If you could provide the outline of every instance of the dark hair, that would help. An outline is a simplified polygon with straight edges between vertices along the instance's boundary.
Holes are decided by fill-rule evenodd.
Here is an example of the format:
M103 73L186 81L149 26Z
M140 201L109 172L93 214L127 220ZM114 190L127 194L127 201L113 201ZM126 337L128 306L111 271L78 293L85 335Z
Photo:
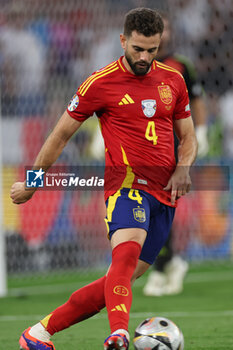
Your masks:
M163 21L161 16L157 10L154 10L146 8L138 8L130 10L125 16L124 29L124 35L129 37L130 36L131 36L132 31L136 31L141 34L148 37L157 34L162 34L164 27Z

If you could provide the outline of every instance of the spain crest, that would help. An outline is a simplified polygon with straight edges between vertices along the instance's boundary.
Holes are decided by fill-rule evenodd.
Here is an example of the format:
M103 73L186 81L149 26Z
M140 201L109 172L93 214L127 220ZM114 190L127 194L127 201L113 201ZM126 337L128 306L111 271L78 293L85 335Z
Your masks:
M170 104L172 101L172 93L171 89L169 85L160 85L162 86L158 86L158 89L161 101L166 104Z
M149 100L145 100L141 101L142 108L143 112L144 113L146 117L150 118L153 117L156 111L156 100L148 99Z
M144 208L143 208L137 207L139 208L134 208L133 211L134 219L139 222L142 223L146 221L146 214Z

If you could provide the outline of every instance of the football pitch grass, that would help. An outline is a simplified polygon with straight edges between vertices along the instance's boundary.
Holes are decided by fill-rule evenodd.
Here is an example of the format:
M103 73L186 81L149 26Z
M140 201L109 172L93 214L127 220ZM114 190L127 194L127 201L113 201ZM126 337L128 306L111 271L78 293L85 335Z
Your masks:
M224 263L204 264L196 266L191 266L185 281L184 290L181 294L175 296L153 297L145 297L141 291L146 281L146 276L141 277L135 284L133 288L134 301L132 305L129 331L132 339L136 326L147 317L158 316L164 316L174 321L182 329L185 340L185 350L228 350L233 349L233 263ZM19 350L18 339L23 330L36 322L55 308L65 302L73 291L99 277L99 273L85 274L59 275L44 279L37 278L29 279L9 278L9 296L0 299L0 350ZM94 317L53 336L53 341L57 350L74 350L79 349L92 350L103 349L103 341L110 334L106 311L104 310ZM133 345L131 340L130 350L133 350Z

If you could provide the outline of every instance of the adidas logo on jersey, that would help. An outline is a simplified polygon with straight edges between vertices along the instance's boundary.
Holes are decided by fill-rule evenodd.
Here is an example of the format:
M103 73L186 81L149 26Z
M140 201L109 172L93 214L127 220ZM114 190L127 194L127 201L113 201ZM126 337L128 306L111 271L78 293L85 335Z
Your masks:
M127 310L125 304L119 304L121 305L117 305L112 309L110 310L113 311L121 311L127 313L129 312Z
M119 105L124 105L131 104L135 103L133 99L127 94L124 95L124 96L118 104Z

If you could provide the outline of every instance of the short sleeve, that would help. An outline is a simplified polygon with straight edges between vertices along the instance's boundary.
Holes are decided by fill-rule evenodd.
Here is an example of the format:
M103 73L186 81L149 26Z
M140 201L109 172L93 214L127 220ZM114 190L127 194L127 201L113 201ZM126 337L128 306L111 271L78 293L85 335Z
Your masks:
M73 118L79 121L83 121L87 119L91 116L96 112L103 108L103 97L101 100L98 85L96 82L91 83L92 81L92 75L80 86L76 93L72 98L69 103L67 109L68 114Z
M174 111L173 118L176 119L183 119L187 118L191 116L190 106L188 92L187 87L183 78L180 74L178 80L178 95L175 108Z

